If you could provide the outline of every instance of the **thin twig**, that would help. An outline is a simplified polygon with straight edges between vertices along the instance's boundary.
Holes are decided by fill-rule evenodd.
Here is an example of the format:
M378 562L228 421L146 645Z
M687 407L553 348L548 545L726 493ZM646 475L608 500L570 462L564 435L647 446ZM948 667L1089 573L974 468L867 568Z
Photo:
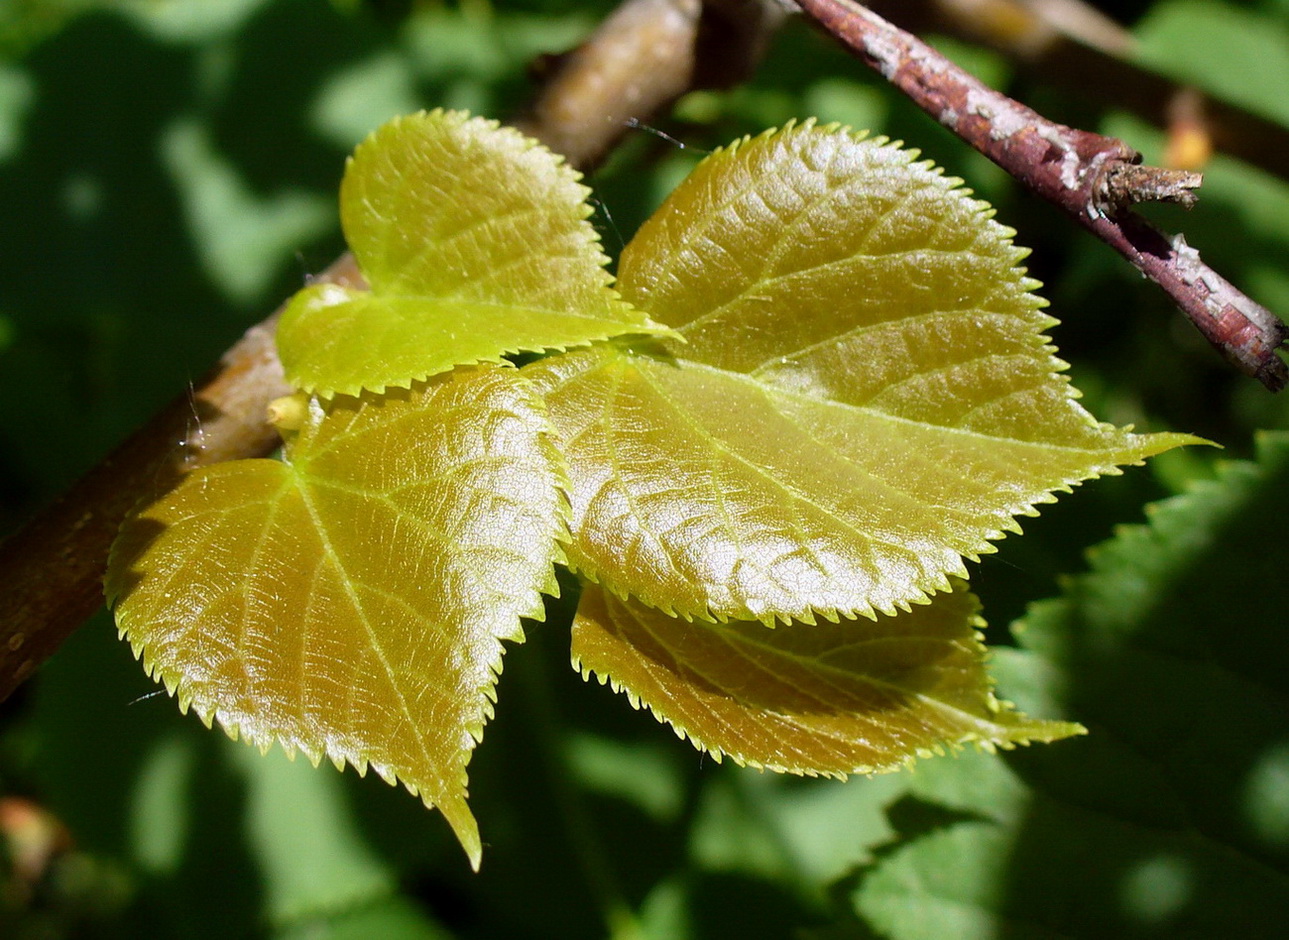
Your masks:
M142 501L174 485L184 472L223 460L264 455L276 447L280 439L265 417L269 401L288 393L273 344L276 314L247 333L203 380L175 400L58 499L0 545L0 607L6 614L0 629L0 702L5 698L102 605L102 579L112 541L125 515ZM583 169L600 158L628 128L611 103L630 100L627 116L648 119L698 82L715 85L739 79L763 45L743 29L722 31L722 20L708 15L733 1L751 12L753 0L723 0L708 8L697 0L626 0L580 48L557 63L524 129ZM731 58L726 79L696 68L700 43L743 50L744 61ZM345 254L318 278L353 284L362 281L351 256ZM777 17L763 4L763 31L772 30Z
M521 131L541 139L556 152L564 155L572 165L584 168L595 165L629 127L628 120L646 118L690 88L695 70L695 46L702 6L701 0L637 0L625 3L612 13L586 42L560 57L526 114L514 123Z
M1149 278L1157 283L1228 361L1275 392L1285 387L1289 371L1277 352L1289 336L1286 325L1207 266L1181 236L1167 236L1127 209L1132 202L1162 198L1180 201L1191 198L1195 180L1137 166L1141 156L1120 140L1058 124L975 79L924 43L850 0L798 0L799 6L842 43L928 113L1031 190L1057 206L1120 253Z
M865 5L913 34L944 33L996 50L1018 65L1023 72L1042 84L1074 91L1087 103L1110 105L1167 130L1175 101L1186 96L1202 119L1203 132L1212 148L1289 180L1289 130L1232 102L1185 87L1134 60L1134 37L1080 0L871 0Z

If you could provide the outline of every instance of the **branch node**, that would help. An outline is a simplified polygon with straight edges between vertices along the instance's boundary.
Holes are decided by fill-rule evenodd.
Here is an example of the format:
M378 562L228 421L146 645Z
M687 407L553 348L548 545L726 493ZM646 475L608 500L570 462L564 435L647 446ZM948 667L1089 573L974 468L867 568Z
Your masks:
M1109 215L1115 215L1131 205L1146 202L1164 202L1177 204L1186 209L1192 208L1198 200L1197 190L1202 184L1204 175L1192 171L1140 165L1122 162L1113 162L1104 170L1096 190L1097 207Z

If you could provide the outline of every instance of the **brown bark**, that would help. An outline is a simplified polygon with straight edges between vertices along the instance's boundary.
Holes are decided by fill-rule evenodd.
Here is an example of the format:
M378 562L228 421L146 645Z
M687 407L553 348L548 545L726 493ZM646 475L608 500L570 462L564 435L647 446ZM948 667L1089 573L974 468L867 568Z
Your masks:
M1284 178L1289 178L1289 133L1280 125L1230 102L1198 94L1133 61L1133 37L1086 5L1070 0L874 0L866 6L913 34L940 32L989 47L1011 59L1023 72L1046 85L1063 88L1093 102L1101 102L1126 111L1153 125L1168 128L1175 103L1181 98L1189 98L1203 118L1203 129L1213 148Z
M7 617L0 633L0 699L6 697L46 659L103 603L102 580L110 547L124 516L145 497L171 487L186 470L234 457L270 454L280 439L263 417L268 401L289 393L272 342L276 315L248 331L192 390L180 395L29 523L0 544L0 593ZM353 283L360 280L348 254L318 276L322 279Z

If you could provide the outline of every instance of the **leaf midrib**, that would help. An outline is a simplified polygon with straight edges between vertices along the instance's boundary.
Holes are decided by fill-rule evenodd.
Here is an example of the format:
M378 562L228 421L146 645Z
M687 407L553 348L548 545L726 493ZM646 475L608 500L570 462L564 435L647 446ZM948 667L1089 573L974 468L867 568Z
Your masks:
M878 688L896 693L896 697L913 698L950 715L965 717L967 725L976 728L985 736L1010 731L1007 726L991 722L951 704L918 691L909 689L868 675L849 672L815 659L807 660L796 654L746 638L746 645L804 665L809 669L817 664L819 671L831 674L835 677L857 679ZM666 648L675 662L711 681L702 671L679 659L674 648L631 612L624 611L658 642ZM719 622L702 624L706 628L713 629L727 645L737 650L740 634L734 634ZM755 665L756 661L744 653L739 653L740 658ZM772 710L774 714L791 718L788 714ZM811 695L816 700L827 706L827 701ZM838 684L835 679L829 681L835 688ZM782 681L783 677L770 672ZM720 684L712 682L719 689Z
M386 678L398 701L400 709L415 732L415 744L427 768L434 766L434 761L425 745L425 730L420 721L414 716L384 647L370 621L360 598L353 587L352 579L333 543L328 530L311 499L305 481L296 478L296 488L313 523L324 551L336 568L345 592L358 616L370 644L386 674ZM418 787L433 783L432 773L426 781L417 783ZM436 787L436 801L444 797L440 787Z
M868 417L892 423L989 442L1002 442L1064 453L1111 456L1121 453L1123 449L1092 449L1075 446L1024 440L907 418L867 407L764 383L749 374L725 369L689 359L679 359L683 366L706 371L753 385L762 392L802 401L810 404L859 412ZM980 404L977 409L998 400L991 399Z

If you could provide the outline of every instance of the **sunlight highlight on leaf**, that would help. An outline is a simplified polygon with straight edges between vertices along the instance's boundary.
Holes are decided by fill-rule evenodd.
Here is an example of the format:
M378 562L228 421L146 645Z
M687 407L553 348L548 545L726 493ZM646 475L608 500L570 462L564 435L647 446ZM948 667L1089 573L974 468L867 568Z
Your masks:
M568 348L626 333L665 332L617 297L607 271L579 175L543 146L512 129L459 112L437 111L401 117L383 126L358 147L349 164L341 190L341 223L370 291L325 284L308 286L293 298L278 327L278 348L289 383L324 396L405 386L458 365L500 360L510 353Z
M573 661L587 678L592 672L671 725L700 749L756 767L802 774L839 776L895 770L914 760L969 741L992 747L1053 740L1082 732L1078 725L1030 719L997 703L985 670L976 601L959 582L957 590L901 615L814 625L796 624L773 630L758 622L690 623L634 602L624 602L595 586L585 588L573 630Z
M544 393L571 467L575 534L569 562L613 591L687 618L798 620L896 612L966 574L962 559L977 557L1057 491L1197 438L1179 434L1138 435L1097 423L1078 403L1042 331L1052 323L1019 263L1024 255L986 207L911 152L840 129L805 123L739 143L706 159L640 231L624 253L619 282L624 296L685 339L629 349L600 347L538 362L524 370Z
M276 741L316 763L323 757L398 781L444 814L477 868L481 849L477 826L466 804L466 765L492 711L504 640L523 641L519 617L542 618L542 593L557 594L552 565L559 560L566 511L544 417L514 369L485 366L448 373L405 393L311 403L309 418L287 445L287 460L232 461L198 471L126 524L113 551L107 591L121 629L148 671L204 719L267 750Z

